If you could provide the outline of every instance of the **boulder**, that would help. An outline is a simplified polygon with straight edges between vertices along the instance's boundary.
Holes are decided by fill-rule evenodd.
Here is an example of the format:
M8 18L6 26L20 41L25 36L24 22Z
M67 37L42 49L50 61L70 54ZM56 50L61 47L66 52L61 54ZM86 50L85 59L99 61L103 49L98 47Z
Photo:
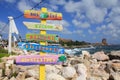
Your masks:
M26 76L33 77L36 79L39 79L39 71L37 71L33 69L32 70L28 70Z
M116 72L116 74L114 71L113 73L109 73L111 74L110 79L111 80L120 80L120 72Z
M114 70L116 71L120 71L120 63L112 63L112 65L111 65Z
M89 52L87 51L82 51L82 58L85 59L89 59L91 56Z
M6 78L3 78L3 80L9 80L8 77L4 77Z
M3 75L2 70L2 69L0 69L0 77L2 77L2 73Z
M75 68L71 67L63 67L62 72L62 76L69 79L73 78L75 76L76 72Z
M10 80L17 80L15 79L17 78L14 77L10 78Z
M0 62L0 69L4 69L5 67L5 62Z
M109 60L109 58L102 50L101 52L97 52L92 55L92 57L98 60L102 61Z
M52 74L48 74L46 77L46 80L67 80L65 78L60 75L54 73L50 73Z
M84 76L86 79L87 75L87 69L85 65L83 64L76 64L75 67L76 71L80 77L81 75Z
M16 80L25 80L26 73L24 72L19 72L17 76L16 75Z
M27 80L38 80L33 77L31 77L29 78L24 79Z
M48 65L46 65L46 73L48 74L52 73L56 73L56 74L60 72L61 71L54 66Z
M97 69L92 69L91 72L91 76L94 77L98 77L102 79L100 80L104 79L102 80L108 80L109 78L109 74L105 72L107 71L103 70L100 69L101 70Z
M120 51L110 51L112 52L108 55L110 59L111 60L116 59L120 60Z

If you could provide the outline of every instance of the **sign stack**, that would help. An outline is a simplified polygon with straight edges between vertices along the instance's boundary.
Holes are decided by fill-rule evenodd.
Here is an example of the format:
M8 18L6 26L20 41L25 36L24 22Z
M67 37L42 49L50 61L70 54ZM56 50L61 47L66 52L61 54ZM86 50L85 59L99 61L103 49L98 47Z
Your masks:
M46 80L45 77L46 73L45 72L45 64L59 64L65 61L66 59L67 58L63 55L60 55L64 53L64 48L61 47L57 45L56 46L51 45L47 45L47 42L59 42L59 39L57 35L53 34L48 34L47 35L46 30L50 30L61 31L63 29L62 25L48 24L46 24L46 20L62 20L62 15L61 13L49 12L48 13L47 8L42 8L41 11L31 10L25 10L24 15L25 18L30 18L37 19L41 20L41 23L29 22L23 22L24 25L29 29L35 29L40 30L40 34L26 34L26 40L31 41L31 40L35 40L40 41L40 44L35 44L37 45L31 44L26 44L24 47L24 49L29 50L33 50L40 51L40 55L32 55L20 56L16 58L16 64L21 65L40 65L40 78L38 79L42 80ZM50 54L45 54L48 53Z

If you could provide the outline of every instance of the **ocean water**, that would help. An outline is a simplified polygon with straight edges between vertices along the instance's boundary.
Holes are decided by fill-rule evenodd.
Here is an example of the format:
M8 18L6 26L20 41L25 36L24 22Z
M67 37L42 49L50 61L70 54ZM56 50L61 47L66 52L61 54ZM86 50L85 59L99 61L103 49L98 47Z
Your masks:
M120 45L109 45L107 46L94 46L93 48L93 46L85 48L79 48L69 49L65 49L65 52L69 54L72 54L77 55L81 54L83 50L90 52L90 54L92 54L99 51L104 51L106 54L111 52L112 51L116 51L120 50Z

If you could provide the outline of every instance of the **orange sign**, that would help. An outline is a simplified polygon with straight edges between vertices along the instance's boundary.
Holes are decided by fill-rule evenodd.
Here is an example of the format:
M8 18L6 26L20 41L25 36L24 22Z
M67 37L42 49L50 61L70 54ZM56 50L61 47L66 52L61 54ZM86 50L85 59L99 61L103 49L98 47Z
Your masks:
M62 14L60 13L51 12L43 13L41 11L33 10L25 10L24 15L25 18L28 18L39 19L52 20L62 20Z

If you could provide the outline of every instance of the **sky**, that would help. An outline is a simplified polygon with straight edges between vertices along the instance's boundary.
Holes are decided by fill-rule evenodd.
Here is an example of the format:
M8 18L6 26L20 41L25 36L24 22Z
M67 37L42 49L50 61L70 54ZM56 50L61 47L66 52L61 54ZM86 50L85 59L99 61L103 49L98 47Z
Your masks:
M100 42L104 38L106 38L108 43L111 44L120 44L120 0L0 0L0 33L5 34L2 36L7 36L9 28L8 20L8 16L12 16L17 19L15 19L15 22L20 35L21 35L23 39L27 33L34 33L38 34L39 32L39 30L29 30L23 25L23 21L28 22L36 22L40 23L40 20L34 19L28 19L23 17L25 16L22 16L18 18L16 18L17 17L24 13L24 10L27 10L32 8L41 1L43 1L33 10L39 10L43 7L46 7L48 11L62 13L63 18L64 19L60 21L58 20L55 21L51 20L47 20L47 23L54 24L60 24L63 26L63 30L61 31L47 31L47 34L56 34L60 37L62 38L76 40L80 41L84 41L93 43ZM4 26L7 24L8 24L8 26ZM4 27L6 28L3 28Z

